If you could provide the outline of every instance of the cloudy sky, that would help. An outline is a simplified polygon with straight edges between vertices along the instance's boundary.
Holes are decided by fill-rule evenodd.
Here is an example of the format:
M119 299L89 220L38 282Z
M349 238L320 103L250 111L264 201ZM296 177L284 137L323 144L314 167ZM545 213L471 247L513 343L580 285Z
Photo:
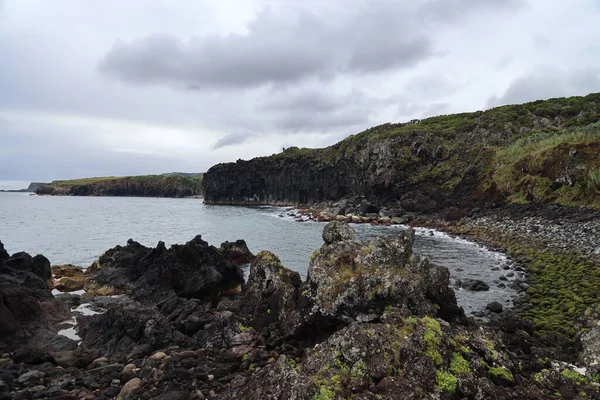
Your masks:
M101 0L0 0L0 180L44 180L93 176L143 174L173 171L202 172L215 163L272 154L288 146L323 147L374 125L558 96L583 95L600 89L600 0L371 0L307 0L300 2L289 0Z

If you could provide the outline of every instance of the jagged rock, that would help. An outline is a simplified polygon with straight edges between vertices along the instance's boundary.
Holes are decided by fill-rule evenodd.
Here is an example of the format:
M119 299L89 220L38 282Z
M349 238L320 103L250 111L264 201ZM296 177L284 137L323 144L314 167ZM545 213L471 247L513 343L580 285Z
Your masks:
M275 322L279 322L286 336L292 333L299 327L300 317L298 307L298 297L301 279L299 274L284 267L277 256L268 251L261 251L251 265L247 285L248 289L247 296L248 301L246 305L252 313L255 327L259 330Z
M227 241L221 244L220 251L226 261L233 262L239 264L245 264L250 263L254 260L255 256L251 253L247 246L246 242L243 240L238 240L232 243Z
M325 243L330 244L342 241L350 240L354 240L356 237L356 233L348 224L341 222L336 221L332 221L324 227L322 236Z
M32 383L36 383L40 381L45 375L42 371L36 370L32 370L19 376L18 381L20 383L24 385L31 385Z
M118 246L106 252L89 268L91 275L87 280L85 288L89 293L98 293L99 289L107 291L113 288L116 293L130 293L132 298L144 303L154 303L174 295L189 298L209 298L219 293L233 288L243 283L243 273L239 266L224 260L218 249L208 245L199 235L184 245L174 245L167 250L162 241L153 249L147 248L132 240L128 241L126 247Z
M25 344L46 332L50 335L53 330L52 324L66 318L69 310L59 302L55 300L50 291L49 279L51 278L50 263L44 256L40 255L33 257L26 253L16 253L10 258L0 241L0 351L14 348ZM51 345L50 341L43 340L45 345Z
M130 354L136 352L137 356L148 356L151 352L165 347L172 343L177 343L181 338L181 334L177 334L163 315L153 308L134 303L126 306L116 306L101 314L90 316L82 316L78 318L79 334L82 339L81 349L86 350L94 350L111 360L125 361Z
M232 380L230 389L221 397L226 400L243 399L273 399L306 400L310 399L312 394L316 393L317 389L315 384L290 365L285 356L281 356L276 363L270 365L251 377L239 376Z
M361 243L349 240L327 243L311 257L306 285L311 304L310 311L305 317L309 319L329 319L331 323L348 323L355 320L367 321L379 318L386 306L397 305L406 305L415 315L438 314L450 319L460 314L453 291L448 288L449 274L447 269L430 264L426 259L412 256L413 230L404 231L393 237L377 238L368 243ZM345 224L343 232L351 229Z

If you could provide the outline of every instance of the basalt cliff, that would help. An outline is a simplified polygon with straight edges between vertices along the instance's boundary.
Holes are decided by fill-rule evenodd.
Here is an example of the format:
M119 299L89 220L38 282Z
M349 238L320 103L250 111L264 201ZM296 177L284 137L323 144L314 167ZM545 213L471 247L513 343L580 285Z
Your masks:
M176 174L115 177L87 178L83 179L55 181L40 187L35 192L39 195L62 195L85 196L122 196L145 197L188 197L202 195L202 174Z
M376 206L392 206L404 212L432 213L450 209L466 209L510 203L554 203L568 205L600 205L600 159L597 155L600 149L600 93L582 97L561 98L500 107L485 111L441 116L397 124L384 124L351 136L332 146L320 149L289 148L275 155L213 166L204 176L205 202L213 204L313 204L349 198L367 201Z

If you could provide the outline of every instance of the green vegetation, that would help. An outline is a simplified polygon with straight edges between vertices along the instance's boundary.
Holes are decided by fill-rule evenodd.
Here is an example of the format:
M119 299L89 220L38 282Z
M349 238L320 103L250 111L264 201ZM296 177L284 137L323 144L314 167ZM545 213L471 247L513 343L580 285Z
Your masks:
M432 359L436 365L441 365L443 361L442 357L438 350L438 346L440 342L440 339L442 334L440 325L438 321L431 317L424 317L420 320L424 327L424 331L423 340L426 345L426 349L424 354Z
M165 173L167 174L155 175L125 176L117 177L115 176L86 178L67 180L56 180L52 182L53 185L62 186L67 186L84 185L110 183L117 181L127 181L132 183L143 182L167 182L171 181L182 182L187 182L191 184L201 184L203 179L203 174L201 173L196 174L180 173Z
M600 206L600 160L597 156L600 146L600 122L583 127L577 127L555 132L536 133L520 138L507 147L499 149L496 153L495 161L496 167L492 176L492 182L514 202L521 203L529 202L556 203L568 205L586 204ZM581 170L583 165L588 171Z
M561 371L562 376L575 382L580 385L584 385L588 383L588 379L583 375L573 370L568 368Z
M464 372L467 373L471 373L471 370L467 361L462 355L458 353L454 353L450 366L450 372L457 376Z
M514 236L507 232L494 229L470 229L458 225L448 226L448 230L458 234L465 234L482 240L492 246L503 248L511 257L523 260L522 265L526 270L530 287L527 291L527 307L520 313L523 317L533 322L536 334L541 336L554 333L562 335L568 339L574 339L577 332L575 325L576 317L585 311L596 307L600 302L600 293L597 289L600 285L600 270L594 261L580 255L554 250L528 247L524 245L527 240L518 236Z
M512 374L508 369L501 367L492 367L488 369L488 374L492 377L494 377L499 378L508 382L514 382L514 378Z
M457 377L450 373L445 371L437 370L436 373L436 388L441 392L447 392L452 394L456 392L457 383L458 383Z

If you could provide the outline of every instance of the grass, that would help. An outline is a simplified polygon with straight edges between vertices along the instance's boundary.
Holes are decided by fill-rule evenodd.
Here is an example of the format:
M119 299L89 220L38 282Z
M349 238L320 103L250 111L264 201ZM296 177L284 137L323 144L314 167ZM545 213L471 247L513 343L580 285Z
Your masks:
M62 186L67 186L86 185L108 183L116 181L126 180L132 182L157 182L173 180L180 180L183 182L188 182L191 184L201 184L203 178L203 174L170 173L156 175L124 176L116 176L100 177L84 178L68 180L56 180L52 182L53 185Z

